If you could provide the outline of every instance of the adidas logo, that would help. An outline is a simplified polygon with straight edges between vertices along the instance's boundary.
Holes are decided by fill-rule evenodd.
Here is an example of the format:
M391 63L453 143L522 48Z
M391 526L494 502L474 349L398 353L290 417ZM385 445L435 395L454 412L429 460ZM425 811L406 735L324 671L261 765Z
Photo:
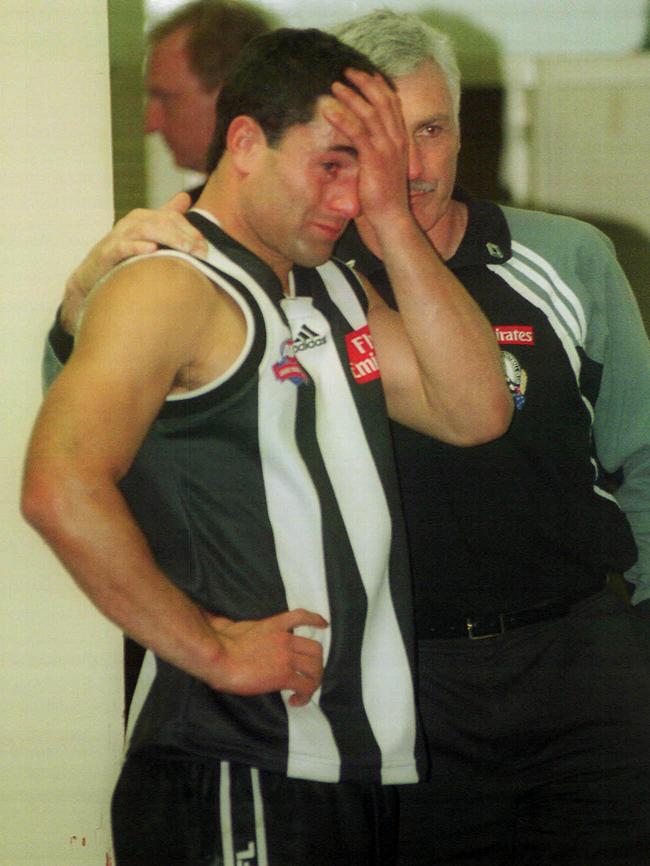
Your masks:
M293 350L295 354L322 345L326 342L326 337L319 334L308 326L304 324L299 330L297 335L293 341Z

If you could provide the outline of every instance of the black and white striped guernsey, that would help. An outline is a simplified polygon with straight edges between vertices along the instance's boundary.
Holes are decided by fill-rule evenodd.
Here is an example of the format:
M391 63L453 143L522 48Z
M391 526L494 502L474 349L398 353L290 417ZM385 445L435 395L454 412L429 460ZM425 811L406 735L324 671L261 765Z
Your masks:
M335 782L344 779L398 784L417 780L420 749L412 687L412 611L406 549L382 388L369 348L363 291L347 267L332 261L317 269L293 268L291 297L286 297L271 270L198 211L190 217L211 241L207 263L167 249L154 254L182 256L232 295L243 311L248 326L245 349L229 373L197 392L167 399L121 487L163 570L201 606L234 619L257 619L299 606L320 613L331 625L310 635L322 641L326 666L322 685L307 707L291 708L283 694L246 697L222 694L164 662L147 657L137 690L130 725L130 753L151 747L179 750L199 758L231 760L301 778Z

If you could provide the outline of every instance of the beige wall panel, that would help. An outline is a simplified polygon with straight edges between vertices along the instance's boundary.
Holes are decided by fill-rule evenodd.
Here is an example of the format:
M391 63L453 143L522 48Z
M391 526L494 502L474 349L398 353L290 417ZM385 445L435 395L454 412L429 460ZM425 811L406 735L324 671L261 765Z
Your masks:
M35 533L24 524L18 512L20 473L27 437L40 401L40 359L44 335L55 310L65 277L91 244L109 227L113 219L107 21L105 0L4 0L0 17L0 152L2 156L2 194L0 201L0 320L4 336L0 342L3 400L0 476L0 573L2 577L0 633L0 866L104 866L111 861L108 796L119 764L121 745L121 636L91 607Z

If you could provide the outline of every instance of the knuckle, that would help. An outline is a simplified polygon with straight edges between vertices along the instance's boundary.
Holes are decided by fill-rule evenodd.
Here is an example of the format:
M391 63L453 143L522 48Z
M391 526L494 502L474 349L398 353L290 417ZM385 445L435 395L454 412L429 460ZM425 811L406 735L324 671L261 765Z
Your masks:
M133 223L137 223L146 218L147 216L147 211L143 208L137 208L130 212L117 223L115 227L124 226L129 226Z
M119 259L126 258L131 252L132 247L130 243L123 239L117 239L113 247L113 256Z

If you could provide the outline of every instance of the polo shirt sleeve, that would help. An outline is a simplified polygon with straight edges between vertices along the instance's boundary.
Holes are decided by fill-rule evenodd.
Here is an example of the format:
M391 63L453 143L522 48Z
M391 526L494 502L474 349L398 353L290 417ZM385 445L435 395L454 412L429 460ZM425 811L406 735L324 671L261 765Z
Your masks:
M601 346L603 367L600 392L595 407L594 434L598 457L608 472L622 472L622 481L615 495L631 526L639 554L636 564L625 574L625 579L634 586L632 600L634 604L646 602L643 607L650 606L650 345L633 292L615 256L611 241L594 229L578 261L585 284L596 285L597 303L601 310L597 326L600 333L591 335Z

